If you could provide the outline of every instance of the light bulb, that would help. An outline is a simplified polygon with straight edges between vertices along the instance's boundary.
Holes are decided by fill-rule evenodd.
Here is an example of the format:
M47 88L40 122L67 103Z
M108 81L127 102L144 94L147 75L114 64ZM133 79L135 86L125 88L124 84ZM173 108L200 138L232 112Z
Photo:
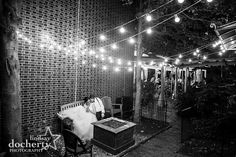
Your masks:
M127 65L130 66L132 65L131 61L128 61Z
M102 68L103 70L107 70L107 66L103 66Z
M222 56L224 54L221 52L219 52L219 55Z
M90 56L91 55L95 54L95 51L91 50L89 52Z
M85 51L81 51L81 54L84 55L85 53Z
M101 34L99 38L101 38L99 39L103 41L106 40L106 36L102 34Z
M86 44L85 40L81 40L79 44L79 46L82 46Z
M175 15L175 19L174 19L176 23L179 23L180 21L180 19L176 13Z
M165 58L164 62L168 62L168 60L169 59Z
M179 58L182 58L183 57L181 53L179 56Z
M114 63L113 59L110 59L109 61L110 63Z
M86 61L84 60L83 59L82 64L86 64Z
M142 66L140 65L142 65L142 62L140 61L138 61L138 65Z
M192 59L187 60L190 62L192 62Z
M152 61L151 60L150 65L153 65L155 63Z
M196 49L196 53L199 53L201 51L198 49Z
M178 3L182 4L185 0L178 0Z
M206 60L207 58L208 57L204 55L203 58L203 60Z
M152 29L150 28L149 28L146 30L147 34L151 34L152 33Z
M95 68L98 66L95 64L92 65L94 69Z
M98 54L97 56L96 54L95 58L99 58Z
M213 2L213 0L207 0L208 4L209 3Z
M119 32L122 34L126 32L125 28L124 27L120 27Z
M146 21L148 22L152 21L152 16L149 14L147 14L146 17Z
M134 38L129 38L129 42L130 44L134 44L135 42Z
M121 59L118 59L117 62L117 64L121 65L122 63Z
M99 51L102 53L106 52L105 51L105 49L101 47L100 49L99 47Z
M111 48L115 50L116 49L119 47L115 44L113 44L112 43Z
M175 64L179 64L180 60L178 58L175 60Z
M159 67L161 67L165 64L161 63L160 62Z
M128 69L129 72L132 72L133 70L130 66Z
M117 66L114 70L116 71L114 72L119 72L120 70L119 66L118 68Z

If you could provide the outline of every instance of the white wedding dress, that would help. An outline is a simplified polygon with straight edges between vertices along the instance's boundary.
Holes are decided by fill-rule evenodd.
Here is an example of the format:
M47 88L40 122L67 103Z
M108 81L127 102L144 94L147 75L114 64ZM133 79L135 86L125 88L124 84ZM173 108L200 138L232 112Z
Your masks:
M64 111L60 113L61 118L63 119L67 117L68 117L73 120L73 132L79 137L83 140L91 140L93 137L93 126L94 125L90 124L97 121L96 115L90 112L86 112L86 111L85 107L81 106L77 106L79 107L72 108Z

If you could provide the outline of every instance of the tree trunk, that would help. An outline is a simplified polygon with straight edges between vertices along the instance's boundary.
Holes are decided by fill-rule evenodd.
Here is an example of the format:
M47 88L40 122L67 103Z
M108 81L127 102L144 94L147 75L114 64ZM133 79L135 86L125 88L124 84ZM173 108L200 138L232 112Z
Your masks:
M19 153L9 153L8 145L13 138L17 142L22 142L22 129L21 131L22 123L21 111L20 88L20 71L18 55L18 46L17 37L16 31L21 20L17 15L17 12L19 8L19 1L15 0L2 0L0 3L0 92L0 102L3 121L2 128L3 133L1 142L3 151L7 152L7 156L13 157L20 156Z
M140 34L138 35L137 48L137 52L136 69L136 91L135 102L135 106L133 107L135 107L134 111L135 109L134 116L134 121L138 123L140 122L141 105L141 65L137 64L141 61L142 55L141 49L142 39L142 34ZM142 30L142 18L140 18L138 22L138 32L141 32ZM140 14L141 12L143 7L142 6L142 0L140 0Z

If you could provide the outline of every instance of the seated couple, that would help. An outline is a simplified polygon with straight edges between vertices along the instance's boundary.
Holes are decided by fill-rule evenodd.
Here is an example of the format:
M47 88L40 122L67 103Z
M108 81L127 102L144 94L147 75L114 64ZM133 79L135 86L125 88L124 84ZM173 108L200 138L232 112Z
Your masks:
M89 95L91 96L84 98L84 105L73 108L68 109L64 111L60 114L58 114L59 118L62 119L63 123L64 129L68 129L75 133L80 139L84 141L91 140L93 137L93 126L91 123L98 121L96 120L101 120L104 116L104 112L105 112L103 104L100 98L94 97L93 95Z
M90 95L89 97L85 97L84 100L84 107L86 108L86 112L90 112L95 115L98 121L102 119L102 117L103 119L105 115L105 111L103 103L101 99L97 97L93 96L95 95Z

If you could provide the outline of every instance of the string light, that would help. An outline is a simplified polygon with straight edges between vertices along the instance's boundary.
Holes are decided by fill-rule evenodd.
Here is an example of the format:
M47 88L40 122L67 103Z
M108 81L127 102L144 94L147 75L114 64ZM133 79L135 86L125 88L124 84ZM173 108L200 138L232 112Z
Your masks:
M79 44L80 47L85 45L86 44L85 40L81 40Z
M119 31L122 35L123 34L126 32L126 29L123 27L120 27Z
M117 62L118 65L121 65L122 63L121 59L118 59Z
M119 67L115 67L114 71L115 69L115 72L119 72L120 70L120 68Z
M129 38L129 42L130 44L134 44L135 42L134 38Z
M181 22L180 21L180 19L176 13L175 15L175 19L173 20L177 23Z
M178 63L179 65L180 60L177 58L175 61L176 66Z
M110 63L114 63L114 60L112 59L109 60Z
M153 65L155 63L152 61L151 60L150 65Z
M185 0L178 0L179 5L180 4L184 3Z
M236 41L231 41L231 44L234 44L235 42Z
M106 36L102 34L101 34L99 38L100 38L101 41L105 41L106 40Z
M192 61L192 59L189 59L188 62L191 63Z
M165 58L164 62L168 62L168 60L169 59Z
M224 54L221 52L219 52L219 55L222 56Z
M152 21L152 16L149 14L147 14L146 17L146 21L148 22Z
M98 66L95 64L93 64L92 67L95 68Z
M128 61L127 65L130 66L132 65L131 61Z
M140 61L138 61L138 65L141 66L142 64L142 62Z
M103 71L104 70L107 70L107 66L103 65L105 66L102 66Z
M111 45L111 48L115 50L116 49L118 49L118 47L115 43Z
M84 60L83 59L82 64L86 64L86 61Z
M182 58L183 57L182 54L179 54L179 58Z
M208 57L204 55L203 58L203 60L206 60L207 58Z
M94 55L95 53L95 51L91 50L89 52L90 55Z
M104 53L106 50L102 47L98 49L100 50L99 51L102 53Z
M99 56L97 55L95 55L95 58L99 58Z
M81 54L84 55L85 55L85 50L81 51Z
M129 72L132 72L133 70L130 66L128 69Z
M196 49L196 53L199 53L201 51L198 49Z
M149 28L146 30L147 34L151 34L152 33L152 29L150 28Z
M207 0L208 4L209 3L213 2L213 0Z

